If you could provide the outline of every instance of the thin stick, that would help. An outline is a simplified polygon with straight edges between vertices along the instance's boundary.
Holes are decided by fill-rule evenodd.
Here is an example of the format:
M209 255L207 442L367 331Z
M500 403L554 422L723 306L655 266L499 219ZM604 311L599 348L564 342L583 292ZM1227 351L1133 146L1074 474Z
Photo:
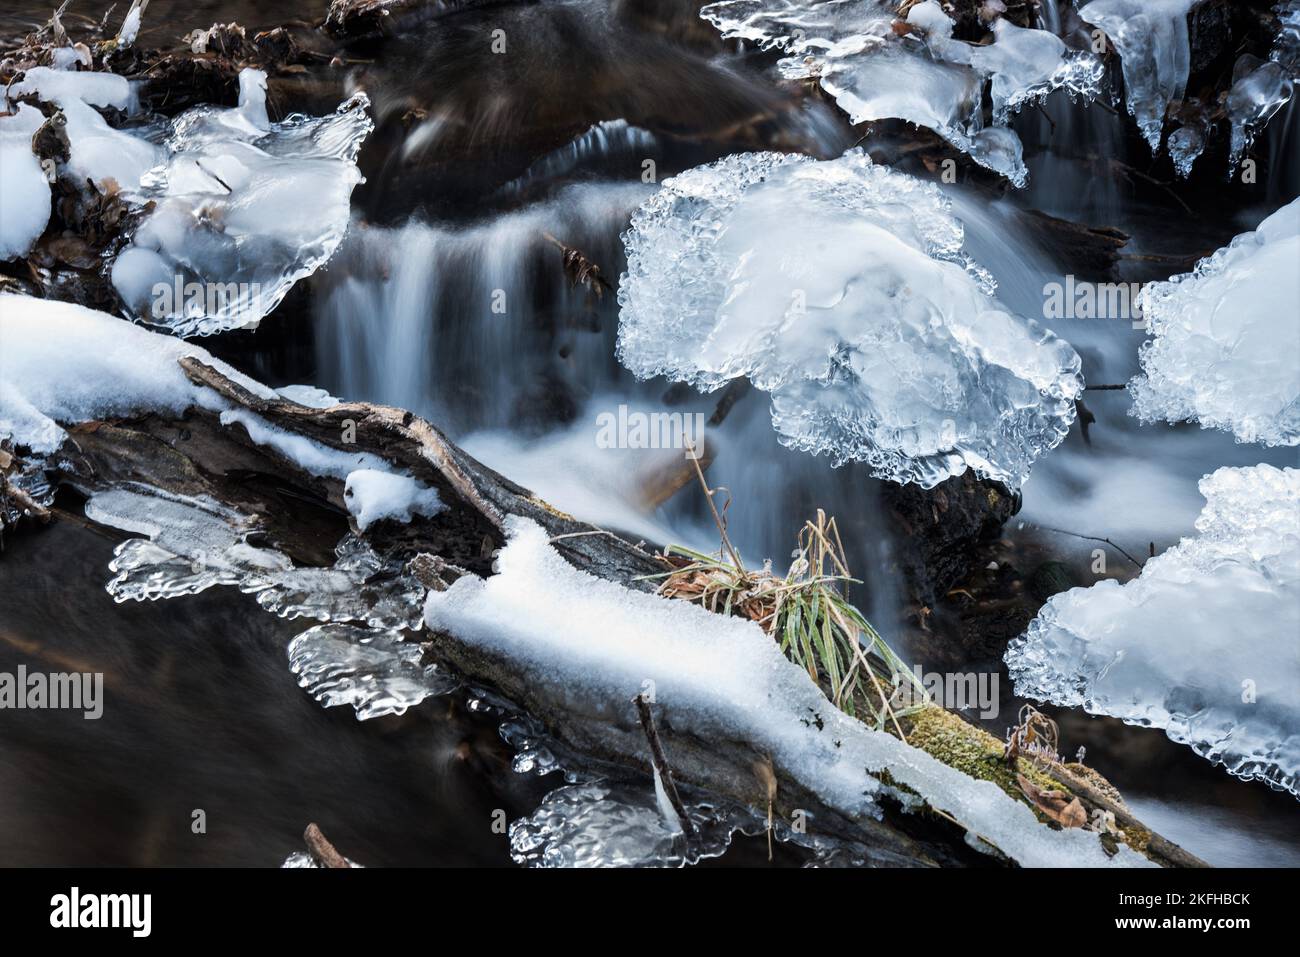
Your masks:
M49 509L39 503L24 490L6 479L0 483L0 496L7 497L15 503L24 511L42 522L48 522L51 516Z
M682 802L660 741L646 695L642 692L632 699L637 709L640 722L649 744L653 764L667 797L685 832L694 835L695 827Z
M1048 526L1037 526L1044 530L1085 540L1107 543L1140 569L1144 567L1143 563L1139 561L1121 547L1108 538L1086 535Z
M351 865L347 861L324 836L316 823L310 823L304 831L303 838L309 852L314 861L323 868L332 869L349 869Z
M722 544L731 558L733 563L742 576L746 576L747 572L743 563L731 543L727 535L725 525L713 501L714 490L710 489L704 476L693 444L687 439L687 453L693 464L699 481L704 492L715 522L720 532Z

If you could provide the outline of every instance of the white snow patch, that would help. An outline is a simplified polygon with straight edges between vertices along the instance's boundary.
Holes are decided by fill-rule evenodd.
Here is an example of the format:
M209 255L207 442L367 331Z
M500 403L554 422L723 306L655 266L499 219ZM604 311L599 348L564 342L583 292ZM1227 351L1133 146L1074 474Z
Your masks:
M225 408L224 399L190 382L177 362L182 356L195 356L258 395L273 399L273 392L202 350L171 337L154 334L122 319L69 303L0 293L0 432L38 452L53 452L65 436L56 423L72 423L149 411L180 413L192 405L215 410Z
M25 256L32 244L44 231L51 213L51 190L45 174L31 147L32 136L45 120L42 114L31 105L21 104L13 115L0 117L0 168L3 172L3 187L0 191L0 261Z
M23 79L7 88L7 96L12 100L32 93L43 100L63 106L71 100L99 107L111 107L128 113L137 106L129 80L116 74L104 72L58 70L45 67L34 67L26 70Z
M133 4L126 16L116 38L119 48L127 48L134 44L138 36L141 24L143 9L137 4Z
M345 482L345 500L348 510L356 519L359 528L364 531L377 520L393 520L405 523L410 521L414 515L433 516L444 510L445 506L435 490L406 475L373 469L359 469L348 473Z
M12 99L25 95L34 95L61 108L66 120L65 132L69 140L70 156L67 166L78 184L90 180L102 188L108 179L127 192L135 189L146 171L161 161L164 152L143 138L110 126L94 107L110 107L126 112L134 111L137 107L134 91L126 79L116 74L86 71L78 72L38 67L27 70L24 79L10 88L7 95Z
M434 491L372 453L341 451L276 427L245 408L233 408L219 395L188 380L177 360L193 355L259 396L274 400L278 393L246 377L202 349L167 335L150 332L132 323L73 304L5 294L0 298L0 434L41 454L55 451L66 436L60 425L151 411L179 414L191 406L217 412L223 426L241 425L254 443L271 448L310 473L345 481L347 503L363 529L379 518L410 520L411 514L433 515L443 507Z
M304 384L295 384L281 387L276 390L278 394L289 400L311 408L322 409L341 404L341 400L327 391L318 387Z
M508 542L497 558L497 573L487 580L465 575L444 592L430 592L424 613L427 626L448 631L488 655L507 658L531 680L580 707L633 720L631 698L653 680L657 708L672 727L707 738L746 741L812 788L829 806L854 818L876 815L880 782L871 774L885 771L1026 866L1062 864L1101 866L1145 865L1149 861L1126 848L1108 859L1095 834L1079 830L1052 831L1039 823L1028 806L1009 797L991 782L975 780L887 734L873 731L834 708L801 669L784 658L777 646L755 623L714 614L692 604L632 590L574 569L559 556L541 526L516 516L507 520Z

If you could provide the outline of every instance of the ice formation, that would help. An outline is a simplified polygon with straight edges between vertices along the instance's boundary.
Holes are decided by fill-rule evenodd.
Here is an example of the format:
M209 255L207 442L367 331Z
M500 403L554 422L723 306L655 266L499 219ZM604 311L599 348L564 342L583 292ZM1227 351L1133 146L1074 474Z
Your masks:
M1120 56L1128 109L1153 152L1157 151L1161 143L1165 114L1169 104L1183 97L1190 69L1190 47L1187 14L1200 0L1093 0L1078 11L1081 19L1103 30Z
M1007 646L1006 660L1018 694L1120 718L1128 723L1156 727L1238 777L1262 780L1300 796L1300 623L1300 470L1262 465L1246 468L1221 468L1199 483L1207 504L1195 525L1198 533L1146 563L1139 578L1122 585L1110 578L1088 588L1075 588L1051 598L1024 635Z
M289 854L279 866L283 869L323 869L323 865L319 864L309 852L296 851ZM351 868L363 869L364 866L344 856L344 859Z
M927 0L907 10L907 35L896 35L897 3L882 0L782 0L722 0L703 7L700 14L726 37L752 41L762 49L787 53L777 67L789 79L817 79L855 123L894 118L930 128L979 163L1006 176L1017 186L1024 186L1027 177L1020 140L1006 125L1011 113L1059 88L1092 99L1099 91L1103 65L1090 53L1071 50L1049 31L1020 28L1001 19L994 22L994 43L980 46L952 38L953 22L935 0ZM984 127L982 113L984 80L991 79L994 127Z
M775 643L753 622L714 614L696 605L629 589L572 568L552 547L544 528L514 516L507 520L508 543L497 557L497 574L485 579L465 575L444 592L430 592L426 605L426 625L450 632L488 657L507 657L525 678L584 708L607 712L654 682L656 707L674 729L707 738L747 741L814 790L828 806L854 818L875 815L881 786L873 774L884 771L1024 865L1144 865L1147 860L1123 846L1115 858L1108 857L1094 833L1079 830L1053 831L1039 824L1031 810L989 782L975 780L884 732L873 731L834 708L802 670L784 657Z
M522 175L501 187L500 192L519 194L537 184L558 180L572 175L574 171L589 164L607 162L616 157L631 158L638 171L641 159L658 144L657 138L648 130L629 124L623 118L599 122L567 144L533 162Z
M98 523L140 535L117 546L109 568L116 574L106 588L117 602L156 600L191 595L221 584L255 596L262 608L288 620L303 617L329 622L360 622L377 629L419 628L422 587L404 568L380 557L363 540L347 535L338 545L332 567L299 567L278 550L248 543L257 526L251 518L203 498L169 496L144 487L126 486L96 492L86 504L86 515Z
M334 253L348 227L351 191L362 178L355 162L362 142L372 128L366 95L358 93L342 104L334 114L316 119L297 114L272 125L266 117L264 73L246 68L240 75L240 105L231 109L199 107L175 119L167 143L171 155L143 178L140 196L157 204L114 265L112 277L116 290L138 319L165 326L181 337L254 326L281 301L295 282L317 270Z
M711 806L695 805L687 807L697 832L693 841L682 840L657 806L654 794L642 789L601 781L567 785L549 793L535 812L510 824L511 855L516 863L537 867L678 867L721 855L729 845L732 835L742 823L752 824L747 817Z
M134 44L138 36L141 25L144 7L138 0L134 0L122 24L116 37L118 48L127 48Z
M937 188L882 166L855 150L827 163L773 153L735 155L674 177L634 214L625 238L629 268L619 285L618 357L640 378L663 375L708 391L742 375L770 394L773 424L784 445L832 457L833 461L864 460L883 478L930 487L969 468L1017 487L1023 482L1036 456L1060 443L1074 418L1080 360L1069 345L1031 322L1009 314L995 298L990 276L963 253L963 229Z
M351 191L361 178L355 161L362 142L371 129L365 94L354 95L329 116L316 119L297 114L273 125L266 114L266 74L249 68L240 73L240 96L237 108L196 107L174 120L164 148L130 131L110 126L95 107L132 111L137 106L130 82L112 73L76 72L41 67L30 69L8 92L9 97L34 96L57 105L63 113L71 153L66 166L75 183L93 182L102 193L119 188L131 200L157 204L113 264L111 277L118 294L134 316L187 337L254 325L280 302L294 283L330 259L348 227ZM21 241L35 226L35 207L50 188L36 184L29 162L18 151L18 128L31 125L25 109L7 123L15 133L0 132L7 176L12 165L29 189L5 191L5 222L0 238L6 258L27 251Z
M1234 65L1234 82L1227 95L1225 105L1230 123L1230 150L1228 174L1232 176L1257 135L1277 112L1290 101L1294 91L1293 79L1284 66L1275 60L1261 61L1251 55L1242 55Z
M1167 142L1167 147L1176 172L1184 179L1188 178L1195 162L1204 151L1206 143L1204 125L1195 123L1182 126L1171 134Z
M1231 431L1240 441L1279 445L1300 444L1300 332L1295 328L1300 297L1300 199L1271 214L1255 231L1242 234L1198 264L1193 272L1144 287L1140 300L1151 337L1141 348L1142 374L1132 380L1133 414L1146 421L1198 420L1203 427Z
M994 120L1001 125L1008 122L1010 114L1058 89L1065 89L1075 96L1095 97L1100 90L1102 65L1092 54L1070 51L1059 37L1045 30L1021 28L1000 17L993 25L995 40L991 45L973 47L970 52L971 65L991 79L991 92Z
M429 697L450 692L458 685L455 680L440 673L435 665L422 663L423 650L419 644L402 640L400 632L391 631L375 632L350 624L327 623L315 626L293 639L288 648L289 667L301 686L324 707L350 705L355 709L358 720L402 714Z
M91 181L102 191L108 191L112 185L129 192L138 186L145 172L162 160L163 151L148 140L110 126L97 111L96 106L132 113L137 106L131 84L122 77L109 73L84 71L78 72L39 67L27 70L23 79L9 88L6 94L11 101L21 96L33 96L59 107L66 121L64 129L69 142L70 158L66 164L76 183Z
M44 231L51 213L51 190L45 174L31 147L32 136L45 120L42 114L32 106L20 104L13 115L0 116L0 166L4 177L3 188L0 192L0 261L25 256L32 244Z
M1293 80L1300 79L1300 0L1282 0L1274 5L1273 10L1279 21L1280 29L1269 58L1282 65Z

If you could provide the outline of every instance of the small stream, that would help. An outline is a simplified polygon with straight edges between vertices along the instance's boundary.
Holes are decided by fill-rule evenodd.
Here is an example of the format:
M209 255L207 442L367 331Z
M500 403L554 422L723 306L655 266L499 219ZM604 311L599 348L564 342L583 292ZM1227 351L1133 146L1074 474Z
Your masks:
M755 112L771 146L834 157L852 142L852 133L826 104L801 105L748 62L721 48L641 35L601 3L530 4L519 19L528 34L553 38L551 56L513 58L500 76L482 56L451 55L459 35L479 30L497 13L473 10L448 27L401 38L392 59L363 70L380 121L419 102L423 117L400 146L362 160L368 176L345 244L312 283L310 301L288 348L272 315L236 363L274 386L309 383L340 397L396 405L430 418L474 455L568 512L649 542L716 547L706 504L691 486L654 508L643 505L644 461L596 447L597 419L625 407L711 414L719 398L634 379L615 359L618 302L567 281L551 237L583 251L615 283L625 261L620 236L632 212L657 186L642 177L644 159L654 159L658 178L756 144L716 130ZM9 865L279 865L314 820L344 854L365 865L509 865L509 839L490 825L499 808L511 822L533 812L559 777L515 773L498 715L469 707L466 691L436 698L402 716L358 722L349 708L323 709L297 687L283 649L302 626L261 612L253 599L221 587L178 601L115 605L104 589L114 540L65 520L5 539L0 571L0 671L38 662L104 673L109 696L103 721L84 722L79 713L5 714L0 752L0 862ZM1138 554L1188 535L1202 503L1195 482L1219 465L1296 464L1295 451L1236 445L1230 436L1188 425L1138 428L1123 392L1091 393L1092 444L1077 431L1038 464L1005 535L1033 540L1071 567L1086 568L1091 547L1034 531L1034 523L1112 537ZM1097 172L1097 156L1123 161L1126 116L1101 104L1084 109L1061 97L1018 118L1032 186L1001 201L962 187L944 187L967 228L968 251L998 279L1001 300L1021 315L1041 315L1044 286L1065 276L1013 223L1017 207L1124 229L1133 237L1126 253L1204 254L1259 221L1274 205L1199 218L1170 238L1164 213L1135 202L1131 189ZM895 549L877 481L861 466L838 468L779 445L762 395L749 394L717 429L709 482L729 490L728 531L745 556L783 564L799 525L819 508L838 517L867 614L885 635L907 634ZM1300 822L1292 797L1233 779L1156 731L1061 711L1062 741L1117 784L1140 819L1215 865L1300 866ZM1088 382L1122 383L1136 372L1141 331L1111 320L1063 320L1052 327L1081 353ZM289 11L227 0L152 1L143 38L229 20L268 26ZM737 835L716 864L766 863L765 841ZM1266 150L1295 152L1295 104L1268 128ZM498 166L542 140L556 143L503 186ZM45 19L48 5L20 4L0 15L5 30ZM537 114L531 84L544 84L543 100L570 110L562 117ZM1295 165L1269 189L1283 199L1300 191ZM806 864L809 852L778 844L776 864ZM1012 700L986 727L1001 736L1020 702ZM675 113L678 133L647 132L666 112ZM327 3L295 3L294 13L320 15ZM196 809L206 812L206 834L188 828ZM107 3L77 2L77 12L97 16ZM971 667L1004 673L997 662L971 661Z

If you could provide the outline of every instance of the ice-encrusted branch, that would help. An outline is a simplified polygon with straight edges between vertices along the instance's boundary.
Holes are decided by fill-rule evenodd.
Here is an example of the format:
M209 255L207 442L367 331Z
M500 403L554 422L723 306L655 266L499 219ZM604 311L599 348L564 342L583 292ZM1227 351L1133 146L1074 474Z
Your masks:
M656 778L678 820L680 828L683 832L689 834L695 832L694 824L679 795L671 768L668 762L658 734L650 707L650 701L645 693L640 693L632 699L636 707L640 723L647 739Z

